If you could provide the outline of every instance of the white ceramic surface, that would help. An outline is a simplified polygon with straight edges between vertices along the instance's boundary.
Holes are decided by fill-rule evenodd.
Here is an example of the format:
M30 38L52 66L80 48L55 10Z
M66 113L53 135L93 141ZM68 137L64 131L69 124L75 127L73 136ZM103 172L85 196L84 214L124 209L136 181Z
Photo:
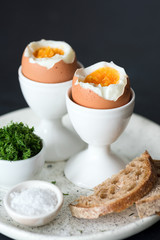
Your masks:
M159 216L154 216L143 219L138 218L136 210L134 206L122 212L123 213L112 214L93 220L89 220L77 219L72 217L68 206L70 203L81 195L86 195L91 193L91 190L88 190L78 187L71 183L65 178L63 173L66 162L46 163L39 177L40 180L44 180L49 182L56 181L56 184L62 192L69 195L64 195L64 203L61 210L55 219L49 224L41 227L35 228L26 227L16 223L9 217L4 208L3 201L2 201L5 195L5 191L0 187L0 232L5 235L17 240L79 240L117 240L126 238L142 231L160 220ZM140 116L133 114L129 123L126 129L119 138L112 146L112 151L116 153L127 162L139 155L147 149L154 159L160 159L160 150L159 146L160 132L160 126ZM12 120L17 121L22 121L30 126L39 124L40 119L36 117L33 111L28 108L10 113L0 117L0 126L6 125L8 123ZM67 115L63 117L63 124L72 131L72 126Z
M68 112L71 121L75 129L79 135L88 145L87 149L71 157L67 163L65 169L65 176L73 183L78 186L85 188L91 189L106 179L116 173L120 170L124 168L125 164L119 157L112 153L110 149L110 145L117 140L117 139L122 133L126 127L129 121L133 111L135 99L135 95L132 89L132 98L129 103L121 107L112 109L95 109L83 107L77 104L71 100L71 88L66 95L66 100Z
M27 103L41 120L39 124L35 129L37 134L45 141L46 147L46 156L45 154L46 161L58 161L65 160L76 153L83 149L85 145L84 144L77 134L74 133L65 128L62 124L61 121L62 116L67 112L66 108L65 99L65 94L67 90L72 84L72 80L66 82L50 84L36 82L29 79L24 76L21 71L21 66L18 71L19 77L20 86L24 97Z
M39 173L42 169L44 165L45 159L45 147L43 143L43 147L41 151L36 155L30 158L22 160L14 161L0 160L0 186L8 188L23 181L29 180L34 178L36 174L40 174Z
M53 220L57 215L61 208L63 203L63 196L61 192L58 187L53 184L44 181L32 180L34 181L29 181L23 182L15 186L9 190L5 196L4 201L4 206L9 216L15 221L20 224L33 227L38 226L42 226L47 224ZM10 203L11 201L11 199L10 194L16 192L20 192L24 189L28 189L31 188L38 188L53 191L56 195L58 201L57 204L52 212L37 216L26 216L18 213L12 208Z

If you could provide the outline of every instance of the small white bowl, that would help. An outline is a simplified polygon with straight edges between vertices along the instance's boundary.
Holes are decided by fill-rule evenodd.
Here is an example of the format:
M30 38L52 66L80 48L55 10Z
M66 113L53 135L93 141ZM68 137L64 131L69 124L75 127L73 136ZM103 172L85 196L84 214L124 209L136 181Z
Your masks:
M33 179L34 176L39 173L44 165L45 160L44 156L45 152L45 146L43 142L43 146L40 152L34 156L30 158L22 160L13 161L5 160L0 160L0 186L6 188L14 186L16 184L20 183L20 182Z
M62 193L57 186L48 182L36 180L31 180L33 181L29 181L23 182L15 186L11 189L9 191L6 195L4 199L4 205L7 212L10 217L18 223L21 224L28 226L36 227L37 226L41 226L46 224L53 220L57 215L61 208L63 203L63 195ZM23 189L33 188L34 187L52 191L56 194L58 202L53 211L49 213L43 214L36 216L26 216L16 212L15 210L11 208L11 203L10 205L11 199L10 194L14 192L18 192L22 190Z

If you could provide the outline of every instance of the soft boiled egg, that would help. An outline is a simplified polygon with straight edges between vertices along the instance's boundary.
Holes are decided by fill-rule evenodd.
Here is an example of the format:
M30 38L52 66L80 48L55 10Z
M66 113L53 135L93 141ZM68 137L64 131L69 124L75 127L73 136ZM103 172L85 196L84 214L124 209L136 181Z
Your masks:
M108 63L109 62L100 62L86 68L81 68L76 71L73 78L72 87L72 98L74 102L82 106L90 108L101 109L110 109L123 106L129 102L131 97L131 93L129 79L124 69L118 66L112 62Z
M41 40L36 42L32 42L28 44L24 51L22 58L22 73L23 75L31 80L44 83L57 83L72 80L74 74L77 68L77 64L76 55L74 51L69 44L65 43L67 42L57 41Z

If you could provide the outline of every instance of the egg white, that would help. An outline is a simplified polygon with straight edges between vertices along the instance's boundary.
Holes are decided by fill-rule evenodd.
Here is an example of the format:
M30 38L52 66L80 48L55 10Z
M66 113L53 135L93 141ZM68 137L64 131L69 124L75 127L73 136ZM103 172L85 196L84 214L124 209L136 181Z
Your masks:
M24 56L29 58L29 62L32 63L36 63L48 69L52 68L56 63L62 60L66 63L69 64L73 63L75 59L75 53L71 46L65 42L61 41L46 40L42 39L42 40L34 42L31 42L26 48L24 52ZM52 48L58 48L63 50L64 52L64 54L63 55L57 54L50 58L36 58L33 53L39 48L48 47L48 46Z
M75 85L77 85L79 84L82 88L91 90L101 97L107 100L116 101L124 93L125 87L127 84L127 79L128 77L124 69L125 68L120 67L112 62L108 63L109 62L100 62L86 68L77 69L75 73L75 76L78 78L76 82L75 81ZM84 81L87 76L93 72L99 69L104 67L110 67L116 69L119 73L120 76L119 79L118 83L114 84L111 84L108 86L95 85L94 83L85 83Z

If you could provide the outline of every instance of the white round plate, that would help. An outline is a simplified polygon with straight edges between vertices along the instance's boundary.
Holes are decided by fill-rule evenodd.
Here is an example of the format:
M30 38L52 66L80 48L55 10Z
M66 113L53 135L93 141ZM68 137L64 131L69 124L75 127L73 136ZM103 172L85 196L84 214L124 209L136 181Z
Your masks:
M63 172L66 162L56 162L54 163L46 163L44 168L37 179L44 180L49 182L56 181L56 184L64 194L64 204L58 216L48 225L40 227L26 227L18 224L9 217L6 212L3 205L3 200L6 190L1 188L0 191L0 232L9 237L19 240L63 240L71 239L72 240L114 240L123 239L133 235L147 228L160 220L160 217L155 215L147 218L141 219L138 218L135 206L133 206L126 210L120 213L106 215L95 220L91 220L77 219L72 217L68 206L70 202L82 195L88 194L92 191L77 187L70 183L65 177ZM111 149L127 162L139 155L147 149L154 159L158 159L160 155L159 141L160 137L160 126L140 116L133 114L133 115L126 130L117 141L113 145ZM39 120L29 108L24 109L7 114L0 117L0 127L7 124L12 120L17 122L22 121L30 126L34 126L39 123ZM73 130L67 115L66 115L63 120L64 125Z

